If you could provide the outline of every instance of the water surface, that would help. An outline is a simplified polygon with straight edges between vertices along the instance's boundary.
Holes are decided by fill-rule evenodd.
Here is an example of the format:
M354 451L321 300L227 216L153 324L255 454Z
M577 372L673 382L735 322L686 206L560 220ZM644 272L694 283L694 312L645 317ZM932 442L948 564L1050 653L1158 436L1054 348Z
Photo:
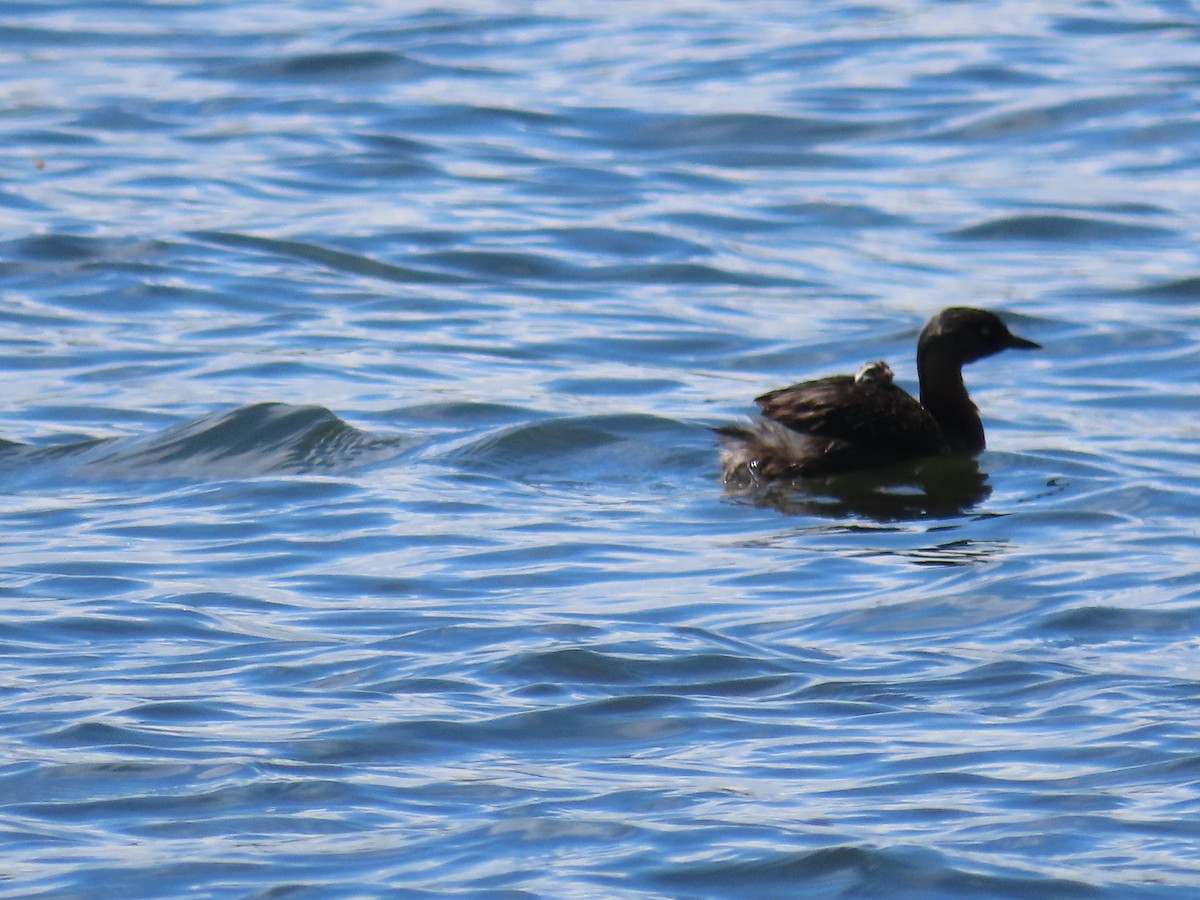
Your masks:
M0 897L517 895L555 897L1186 897L1200 888L1200 644L1198 404L1200 376L1200 21L1185 3L699 2L355 4L0 3L0 370L5 382L0 452ZM884 358L912 388L916 332L942 306L966 303L994 308L1045 351L997 356L967 371L990 441L977 461L745 496L722 489L711 427L749 414L760 391Z

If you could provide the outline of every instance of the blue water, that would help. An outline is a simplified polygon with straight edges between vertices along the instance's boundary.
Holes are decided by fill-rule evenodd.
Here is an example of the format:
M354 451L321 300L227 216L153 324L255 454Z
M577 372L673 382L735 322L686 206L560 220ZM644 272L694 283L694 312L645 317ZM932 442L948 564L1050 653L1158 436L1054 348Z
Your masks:
M1200 18L1188 2L725 2L298 2L0 2L0 250L0 599L0 897L361 897L458 893L474 897L1192 897L1200 890ZM942 306L993 307L1044 351L997 356L967 370L990 440L976 463L747 495L723 489L711 427L746 416L761 391L885 358L911 388L917 329Z

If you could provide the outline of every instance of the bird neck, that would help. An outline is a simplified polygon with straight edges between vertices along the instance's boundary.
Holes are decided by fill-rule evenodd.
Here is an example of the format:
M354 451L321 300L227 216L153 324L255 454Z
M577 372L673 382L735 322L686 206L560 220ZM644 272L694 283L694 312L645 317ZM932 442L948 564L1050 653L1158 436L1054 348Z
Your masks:
M984 430L976 407L970 398L963 382L960 359L932 347L918 350L918 368L921 404L937 421L951 450L969 452L980 452L985 446Z

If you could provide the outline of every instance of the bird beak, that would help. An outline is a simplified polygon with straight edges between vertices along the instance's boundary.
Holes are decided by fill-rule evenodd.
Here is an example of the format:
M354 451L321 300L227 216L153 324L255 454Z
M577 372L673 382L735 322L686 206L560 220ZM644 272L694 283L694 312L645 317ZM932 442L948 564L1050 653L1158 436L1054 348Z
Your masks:
M1041 345L1035 342L1010 333L1010 339L1008 345L1009 348L1024 349L1042 349Z

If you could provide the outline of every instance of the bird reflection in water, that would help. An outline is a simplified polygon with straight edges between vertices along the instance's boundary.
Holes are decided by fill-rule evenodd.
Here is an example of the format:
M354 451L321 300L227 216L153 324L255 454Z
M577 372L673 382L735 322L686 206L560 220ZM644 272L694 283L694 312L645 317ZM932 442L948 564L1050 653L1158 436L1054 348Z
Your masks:
M727 494L755 505L769 506L789 515L809 515L829 518L855 516L882 522L929 518L948 518L966 514L989 497L992 489L985 472L981 471L976 458L967 454L944 454L867 470L822 478L798 478L763 482L749 477L726 481Z

